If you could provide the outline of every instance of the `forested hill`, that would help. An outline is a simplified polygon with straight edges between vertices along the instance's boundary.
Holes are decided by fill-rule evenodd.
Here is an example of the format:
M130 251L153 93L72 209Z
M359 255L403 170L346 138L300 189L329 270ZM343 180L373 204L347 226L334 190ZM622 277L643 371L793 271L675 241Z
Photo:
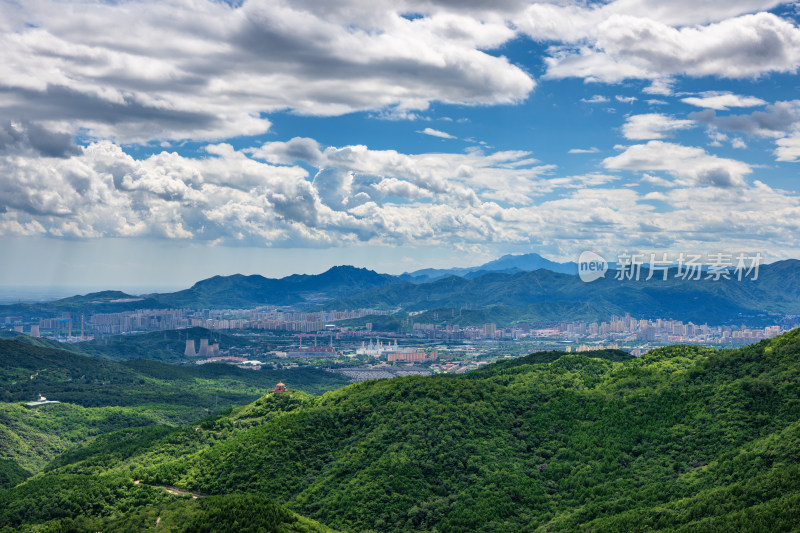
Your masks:
M159 302L172 307L196 308L211 307L252 307L260 305L290 305L323 299L327 299L399 282L398 278L366 269L349 266L336 266L318 275L293 275L278 279L266 278L259 275L250 275L216 276L196 283L189 289L173 293L153 295Z
M87 356L53 347L39 346L18 340L0 340L0 401L7 402L33 401L40 394L57 401L74 403L85 407L163 404L200 409L216 405L229 406L251 401L272 388L279 381L284 381L294 387L312 393L320 393L350 383L346 377L319 369L307 368L252 371L229 365L213 364L198 366L176 366L153 361L135 361L116 362Z
M130 504L129 512L152 513L155 503L128 497L125 488L103 508L81 508L54 515L60 501L81 500L80 480L105 485L141 480L138 487L176 486L205 495L234 498L243 493L260 494L333 528L350 531L705 531L796 531L800 521L800 330L776 338L737 350L718 351L694 346L672 346L632 360L615 351L583 354L549 353L491 366L467 376L410 377L359 383L315 397L301 393L270 395L192 428L176 429L153 435L137 432L96 440L61 457L45 474L0 494L0 527L91 517L111 521L111 510ZM22 499L36 499L37 511L29 516L20 510Z

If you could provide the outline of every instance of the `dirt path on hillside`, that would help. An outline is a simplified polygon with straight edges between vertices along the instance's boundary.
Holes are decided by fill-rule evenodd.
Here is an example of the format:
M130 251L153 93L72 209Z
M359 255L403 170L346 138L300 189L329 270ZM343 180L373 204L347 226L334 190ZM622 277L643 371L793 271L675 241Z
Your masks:
M146 485L153 488L159 488L173 495L191 495L195 499L206 497L206 495L201 494L195 491L191 491L177 487L169 486ZM140 480L134 478L134 484L141 484Z

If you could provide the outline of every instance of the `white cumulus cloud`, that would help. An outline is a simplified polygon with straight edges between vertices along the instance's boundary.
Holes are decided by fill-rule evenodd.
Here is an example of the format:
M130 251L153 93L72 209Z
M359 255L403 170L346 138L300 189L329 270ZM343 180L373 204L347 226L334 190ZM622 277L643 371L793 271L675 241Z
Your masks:
M445 139L455 139L456 137L448 133L428 127L424 129L417 132L427 135L437 137Z
M776 141L777 148L774 151L778 161L791 162L796 162L800 161L800 133L794 133L793 135L780 139Z
M677 131L694 127L694 120L679 119L663 114L653 113L647 114L635 115L628 117L622 128L623 135L628 139L635 140L658 139L662 139Z
M703 92L698 96L687 97L682 99L683 102L694 106L723 111L735 107L750 107L766 105L767 102L759 98L739 95L728 92L712 92Z
M717 3L705 2L701 9L686 2L645 2L618 1L592 7L570 5L532 4L517 21L521 30L535 39L562 42L551 47L549 57L545 58L548 78L580 77L588 80L615 83L629 78L652 79L662 84L651 89L666 94L667 86L660 81L675 75L716 76L731 78L755 77L770 72L795 72L800 64L800 30L792 21L767 12L747 13L773 6L781 2Z
M630 146L619 155L607 158L603 162L603 166L608 169L650 172L655 171L664 171L676 178L678 184L685 186L707 186L723 188L734 187L741 187L745 185L744 176L752 172L750 165L736 160L718 157L710 154L699 148L654 140L644 144Z
M321 7L318 3L250 1L232 4L210 0L162 0L62 2L44 0L19 4L0 25L0 47L3 51L0 73L0 117L46 123L73 132L81 128L93 136L127 142L173 139L213 139L265 133L272 123L263 114L285 109L303 115L332 116L360 110L388 111L400 114L426 109L432 101L463 104L515 103L526 98L536 85L531 76L502 57L483 52L513 38L515 32L498 16L481 17L440 9L426 9L423 16L412 20L402 16L404 6L339 2Z

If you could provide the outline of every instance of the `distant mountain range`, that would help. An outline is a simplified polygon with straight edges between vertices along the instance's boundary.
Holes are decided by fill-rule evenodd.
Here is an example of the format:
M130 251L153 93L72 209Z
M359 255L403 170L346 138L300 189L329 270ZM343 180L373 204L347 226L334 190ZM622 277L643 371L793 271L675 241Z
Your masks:
M314 305L324 301L351 295L382 286L402 282L398 277L350 266L336 266L319 275L293 275L279 279L268 278L258 275L215 276L198 282L188 289L170 293L157 293L138 296L118 291L105 291L56 300L52 302L28 304L14 304L0 306L0 316L19 316L24 317L47 316L60 313L106 313L130 311L134 309L187 308L242 308L266 305L284 306L301 305Z
M53 316L63 312L77 313L119 312L142 308L244 308L264 305L293 306L308 310L376 308L401 312L441 310L480 311L472 318L495 321L499 324L583 319L600 320L627 312L641 318L670 318L709 324L775 322L777 315L800 314L800 260L787 260L761 266L758 280L685 281L670 276L668 280L617 281L611 269L604 278L591 283L583 283L576 274L575 263L555 263L535 254L504 257L477 267L461 269L419 271L401 276L393 276L350 266L338 266L318 275L293 275L278 280L255 275L217 276L198 282L186 290L137 296L117 291L105 291L43 303L0 306L0 316L20 316L26 319ZM556 272L556 268L566 271L572 268L572 273Z
M451 276L455 276L472 279L488 273L495 272L510 274L532 271L543 269L559 273L577 275L577 264L573 262L559 263L549 260L536 253L517 255L505 255L500 258L475 267L443 269L424 269L402 274L400 278L406 281L417 283L421 283L433 281Z
M562 274L543 269L512 274L490 273L471 279L453 276L426 283L404 283L375 288L350 297L328 302L326 308L341 309L379 306L384 308L417 311L436 309L496 309L506 316L516 314L518 321L572 320L577 318L594 319L627 313L644 318L670 318L708 324L773 322L776 315L800 314L800 260L786 260L762 266L757 280L710 280L686 281L671 276L665 281L657 277L645 282L646 269L641 281L615 280L616 271L609 271L605 277L592 283L584 283L577 276Z
M150 295L162 304L169 307L245 307L265 304L284 306L321 301L399 282L398 278L390 275L377 273L371 270L349 266L336 266L319 275L293 275L279 279L268 278L258 275L245 276L241 275L217 276L198 282L188 289L173 293Z

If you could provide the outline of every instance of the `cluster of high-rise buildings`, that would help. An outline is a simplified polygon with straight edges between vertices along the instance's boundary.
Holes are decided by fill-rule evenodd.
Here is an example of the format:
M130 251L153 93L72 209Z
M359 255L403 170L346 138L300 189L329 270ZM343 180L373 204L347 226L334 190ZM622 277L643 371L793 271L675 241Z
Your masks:
M428 323L412 323L406 330L408 336L419 338L450 340L513 340L531 338L553 338L572 341L588 340L597 341L607 340L632 342L637 341L668 344L672 343L745 344L753 343L763 339L773 337L790 328L785 326L773 325L762 327L755 327L743 325L712 326L669 319L642 319L626 315L622 317L613 316L609 321L592 322L582 321L564 322L547 327L538 327L525 323L507 327L499 327L493 323L463 327L456 324L444 325Z
M532 326L526 323L505 327L498 326L494 323L487 323L479 325L462 326L458 324L448 324L444 325L428 323L412 323L410 329L412 337L455 341L460 340L512 340L524 338L532 332Z
M32 336L45 336L69 341L86 340L92 337L147 331L181 329L197 326L213 330L237 330L246 329L288 332L300 334L340 329L334 322L371 316L389 315L388 311L369 309L305 312L275 307L261 307L252 309L204 309L200 310L180 309L145 309L116 313L99 313L88 316L75 316L65 313L59 316L23 321L21 317L5 317L4 322L21 332L27 328ZM756 328L744 325L717 326L667 319L645 319L627 315L600 322L577 321L564 322L547 327L519 324L509 327L499 327L494 323L466 326L455 324L415 322L413 316L404 319L397 334L411 338L451 341L490 340L512 340L530 338L553 338L575 342L583 340L661 343L666 344L674 343L745 344L776 336L788 328L777 325ZM352 336L371 335L373 323L347 333Z
M685 323L679 320L663 319L640 319L627 315L623 317L613 317L609 322L587 322L583 321L563 322L556 327L543 330L535 330L538 336L557 336L569 339L613 339L629 341L642 341L669 344L684 342L718 344L748 344L779 335L785 329L778 325L772 325L758 328L741 325L711 326L704 324Z
M26 321L21 317L5 317L4 323L17 329L35 326L36 331L47 332L48 336L66 338L74 336L82 325L85 335L100 336L149 331L181 329L198 326L213 330L255 329L309 333L320 331L333 321L361 318L365 316L388 314L388 312L374 309L362 309L350 311L324 311L307 313L271 307L264 307L253 309L220 310L212 309L194 310L188 309L144 309L115 313L98 313L85 317L64 313L56 317L38 318Z
M180 309L140 309L136 310L118 313L99 313L91 315L88 322L89 330L96 335L109 335L125 333L136 331L168 330L185 328L191 326L191 319L186 310Z
M57 340L69 342L79 342L93 339L92 335L88 334L85 328L84 317L81 315L78 319L77 324L73 324L73 320L69 313L64 313L59 317L26 322L20 317L5 317L4 324L12 326L15 332L20 333L28 333L30 337L38 338L43 336L47 336ZM46 331L46 335L42 334Z

